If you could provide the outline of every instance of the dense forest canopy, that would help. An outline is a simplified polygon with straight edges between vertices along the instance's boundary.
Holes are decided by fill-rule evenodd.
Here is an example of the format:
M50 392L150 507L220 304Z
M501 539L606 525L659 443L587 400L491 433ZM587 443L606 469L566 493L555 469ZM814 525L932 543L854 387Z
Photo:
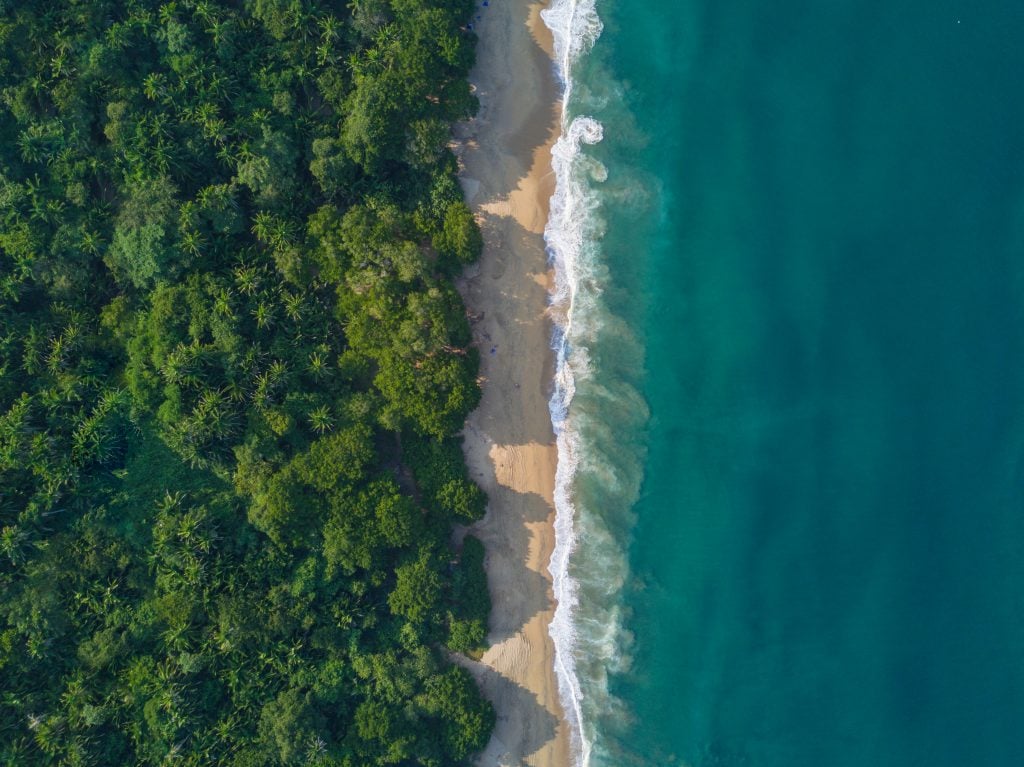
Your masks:
M467 0L0 0L0 765L448 765L464 763L487 742L494 714L471 680L447 655L481 647L489 608L479 540L452 548L451 527L481 517L486 499L467 476L456 435L478 398L476 352L452 277L479 254L481 237L456 181L448 127L476 110L466 77L474 55Z

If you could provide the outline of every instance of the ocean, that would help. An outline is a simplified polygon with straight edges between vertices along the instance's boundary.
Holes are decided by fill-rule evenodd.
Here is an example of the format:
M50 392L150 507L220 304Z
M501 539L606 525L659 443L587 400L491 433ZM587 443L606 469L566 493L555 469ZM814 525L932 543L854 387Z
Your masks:
M557 279L556 384L550 405L559 443L557 546L551 565L559 606L553 627L561 689L579 763L588 767L676 765L692 767L1011 767L1024 764L1024 73L1024 5L1017 0L833 0L822 2L731 0L556 0L544 16L553 29L568 106L554 160L558 181L547 237Z

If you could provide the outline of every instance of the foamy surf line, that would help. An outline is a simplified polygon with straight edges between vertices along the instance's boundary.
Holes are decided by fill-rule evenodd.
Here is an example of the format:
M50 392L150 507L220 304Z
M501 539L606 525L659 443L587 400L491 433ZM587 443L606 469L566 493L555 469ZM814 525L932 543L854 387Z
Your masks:
M557 605L549 630L555 650L555 666L563 708L570 730L575 762L582 767L589 765L591 745L583 729L582 694L575 666L576 631L574 617L578 601L578 585L568 570L576 540L571 489L579 461L579 436L572 423L570 409L576 388L576 378L586 370L586 351L572 345L578 293L585 270L583 263L586 224L589 209L585 182L576 178L583 144L594 144L602 139L602 126L594 119L582 116L569 121L567 116L572 93L572 68L575 62L591 48L603 29L593 0L557 0L540 16L553 35L556 64L563 87L561 133L552 150L552 167L557 179L544 236L555 275L551 304L559 309L552 341L556 364L554 385L549 407L558 450L554 498L556 514L555 527L555 546L549 565Z

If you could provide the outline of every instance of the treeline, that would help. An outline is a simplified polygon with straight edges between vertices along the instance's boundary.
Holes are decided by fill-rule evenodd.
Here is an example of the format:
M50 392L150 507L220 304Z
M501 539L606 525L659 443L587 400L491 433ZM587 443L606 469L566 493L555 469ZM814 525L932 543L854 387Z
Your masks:
M480 234L457 186L448 126L476 109L465 77L474 57L468 0L0 0L0 765L447 765L465 763L487 740L495 716L467 674L446 656L482 646L489 607L479 540L451 547L451 526L480 518L486 499L466 473L456 434L478 400L477 359L453 276L481 250Z

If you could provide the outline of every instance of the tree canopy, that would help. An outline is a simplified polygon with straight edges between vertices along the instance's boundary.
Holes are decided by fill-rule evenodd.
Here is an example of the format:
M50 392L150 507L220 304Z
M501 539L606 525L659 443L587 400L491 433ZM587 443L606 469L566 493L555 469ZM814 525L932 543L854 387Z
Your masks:
M423 765L466 764L487 741L495 716L470 679L447 655L481 648L490 606L478 540L453 549L451 527L480 518L487 499L468 478L457 439L466 415L479 399L476 354L453 276L482 249L479 229L458 191L447 127L476 109L466 78L476 41L465 24L474 5L466 0L22 0L0 4L0 594L0 765Z

